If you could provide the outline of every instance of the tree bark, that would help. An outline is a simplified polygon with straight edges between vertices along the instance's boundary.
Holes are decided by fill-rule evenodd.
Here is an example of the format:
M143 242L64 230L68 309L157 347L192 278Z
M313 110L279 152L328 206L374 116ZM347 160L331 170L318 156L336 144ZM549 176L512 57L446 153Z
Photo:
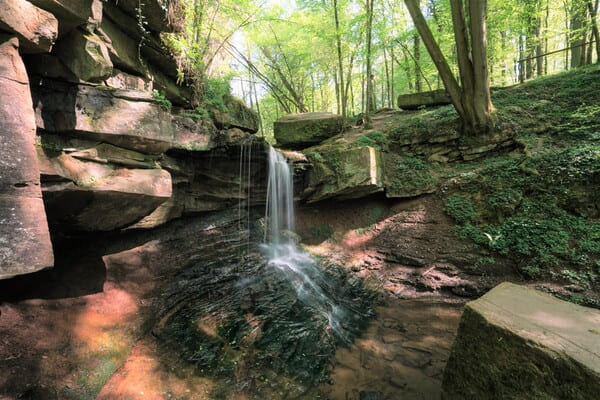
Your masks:
M581 34L584 27L584 22L585 12L580 1L582 0L573 0L573 4L571 9L570 30L569 42L571 49L571 68L575 68L581 66L582 64L583 57L585 53L583 48L585 35Z
M486 18L487 0L469 0L470 14L470 25L472 44L472 49L474 76L474 107L478 126L475 126L475 131L487 130L491 128L491 116L493 109L490 93L486 44L487 38Z
M419 36L416 32L413 36L413 51L415 79L415 89L417 93L421 92L423 91L420 70L420 43Z
M366 69L366 109L365 114L368 120L368 114L374 111L375 106L373 103L373 90L371 57L372 43L372 28L373 12L374 0L367 0L366 4L367 10L367 46Z

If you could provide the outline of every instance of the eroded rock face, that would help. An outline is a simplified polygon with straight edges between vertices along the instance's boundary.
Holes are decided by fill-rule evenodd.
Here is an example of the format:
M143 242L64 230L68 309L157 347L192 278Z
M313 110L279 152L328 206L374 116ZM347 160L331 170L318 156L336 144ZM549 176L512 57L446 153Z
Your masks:
M311 145L317 144L341 132L344 120L342 116L326 112L309 113L295 114L284 116L274 123L274 134L278 147L296 149L305 148Z
M36 53L50 51L58 35L58 21L52 14L41 9L24 0L0 0L0 30L11 32L15 33L20 42L21 50L25 52Z
M106 44L95 34L76 29L58 42L54 52L69 70L82 81L89 82L99 82L106 79L111 76L113 67Z
M258 115L252 110L247 107L242 101L231 96L226 96L224 102L226 109L224 110L214 107L210 112L218 128L223 129L237 128L247 132L256 133L259 127L259 122Z
M478 300L468 303L463 314L457 337L444 373L443 388L443 399L487 399L510 398L569 399L595 399L600 391L600 312L595 310L562 301L547 294L509 283L503 283Z
M53 253L41 195L38 164L34 145L35 141L35 120L26 72L18 51L18 38L0 35L0 121L0 280L17 275L32 272L53 266Z
M378 192L383 191L382 166L381 153L373 147L367 146L348 148L342 145L331 145L307 149L305 153L312 166L308 176L308 186L302 195L309 203L329 198L348 199L357 198Z

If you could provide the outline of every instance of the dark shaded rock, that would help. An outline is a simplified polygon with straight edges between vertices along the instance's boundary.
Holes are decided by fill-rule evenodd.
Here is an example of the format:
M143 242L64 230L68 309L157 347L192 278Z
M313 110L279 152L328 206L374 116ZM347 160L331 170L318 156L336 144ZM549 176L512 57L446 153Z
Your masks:
M64 80L65 81L75 83L80 83L81 81L74 73L69 70L55 54L33 54L29 55L24 55L24 61L30 76Z
M35 148L35 119L26 71L18 52L18 39L0 35L0 121L0 195L0 279L9 278L13 276L37 271L53 265L53 255L45 212L41 197L38 165Z
M144 17L148 29L154 32L173 31L181 31L183 28L183 9L180 1L164 0L145 0L140 4L139 0L110 0L115 4L132 18L136 18L141 13Z
M315 112L313 113L293 114L284 116L274 123L274 132L275 138L279 147L288 148L304 148L321 142L341 132L343 128L344 120L342 116L326 112Z
M53 52L72 73L81 80L87 82L99 82L107 78L112 74L113 64L110 58L106 45L96 34L77 29L71 32L57 43Z
M142 91L151 92L153 88L152 82L148 79L126 73L114 68L113 69L113 75L106 80L106 85L113 88L127 90L138 90Z
M413 110L423 106L433 106L450 104L450 98L444 89L432 91L400 95L397 99L397 103L398 107L407 110Z
M560 300L547 294L509 283L503 283L481 298L466 305L461 321L457 337L444 373L443 386L443 399L474 399L523 398L556 399L594 399L600 391L600 312Z
M3 0L0 6L0 30L14 33L19 39L21 51L32 53L49 52L57 37L58 33L58 21L53 15L33 5L29 2L25 0Z

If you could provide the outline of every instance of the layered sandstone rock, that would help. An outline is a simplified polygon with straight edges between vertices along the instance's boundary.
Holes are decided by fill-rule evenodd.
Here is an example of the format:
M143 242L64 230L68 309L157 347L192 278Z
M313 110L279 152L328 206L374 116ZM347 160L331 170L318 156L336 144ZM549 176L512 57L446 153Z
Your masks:
M305 148L323 141L338 134L342 131L344 121L342 116L326 112L307 113L287 115L274 122L274 134L278 146L288 149L289 148L294 149Z

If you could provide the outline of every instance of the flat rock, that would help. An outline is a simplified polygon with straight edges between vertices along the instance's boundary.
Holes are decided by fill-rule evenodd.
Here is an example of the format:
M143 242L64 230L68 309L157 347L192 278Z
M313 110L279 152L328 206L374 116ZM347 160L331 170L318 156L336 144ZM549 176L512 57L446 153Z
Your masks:
M457 337L444 373L443 399L513 399L528 398L551 399L596 399L600 390L600 311L580 306L560 300L547 294L509 283L502 283L479 299L467 304L462 318Z
M39 8L25 0L0 0L0 30L14 33L19 38L21 51L33 53L49 52L57 37L58 33L58 21L52 14Z
M445 90L436 90L425 92L399 95L397 101L398 107L407 110L413 110L423 106L430 106L450 104L450 99Z
M221 129L237 128L247 132L256 133L259 127L259 122L258 115L244 104L242 100L229 96L224 97L225 111L215 107L210 110L211 115L217 127Z
M35 120L26 72L18 51L18 39L0 36L0 122L0 196L0 279L33 272L53 266L53 251L40 190L39 171L35 148Z
M279 147L296 149L301 148L305 148L311 145L317 144L341 132L343 128L344 120L342 116L326 112L307 113L287 115L274 122L274 132L275 138Z
M303 196L310 202L318 201L329 198L348 199L363 197L383 190L382 167L381 155L379 150L369 146L365 146L350 148L340 145L332 145L308 149L304 152L312 166L308 178L309 183Z

